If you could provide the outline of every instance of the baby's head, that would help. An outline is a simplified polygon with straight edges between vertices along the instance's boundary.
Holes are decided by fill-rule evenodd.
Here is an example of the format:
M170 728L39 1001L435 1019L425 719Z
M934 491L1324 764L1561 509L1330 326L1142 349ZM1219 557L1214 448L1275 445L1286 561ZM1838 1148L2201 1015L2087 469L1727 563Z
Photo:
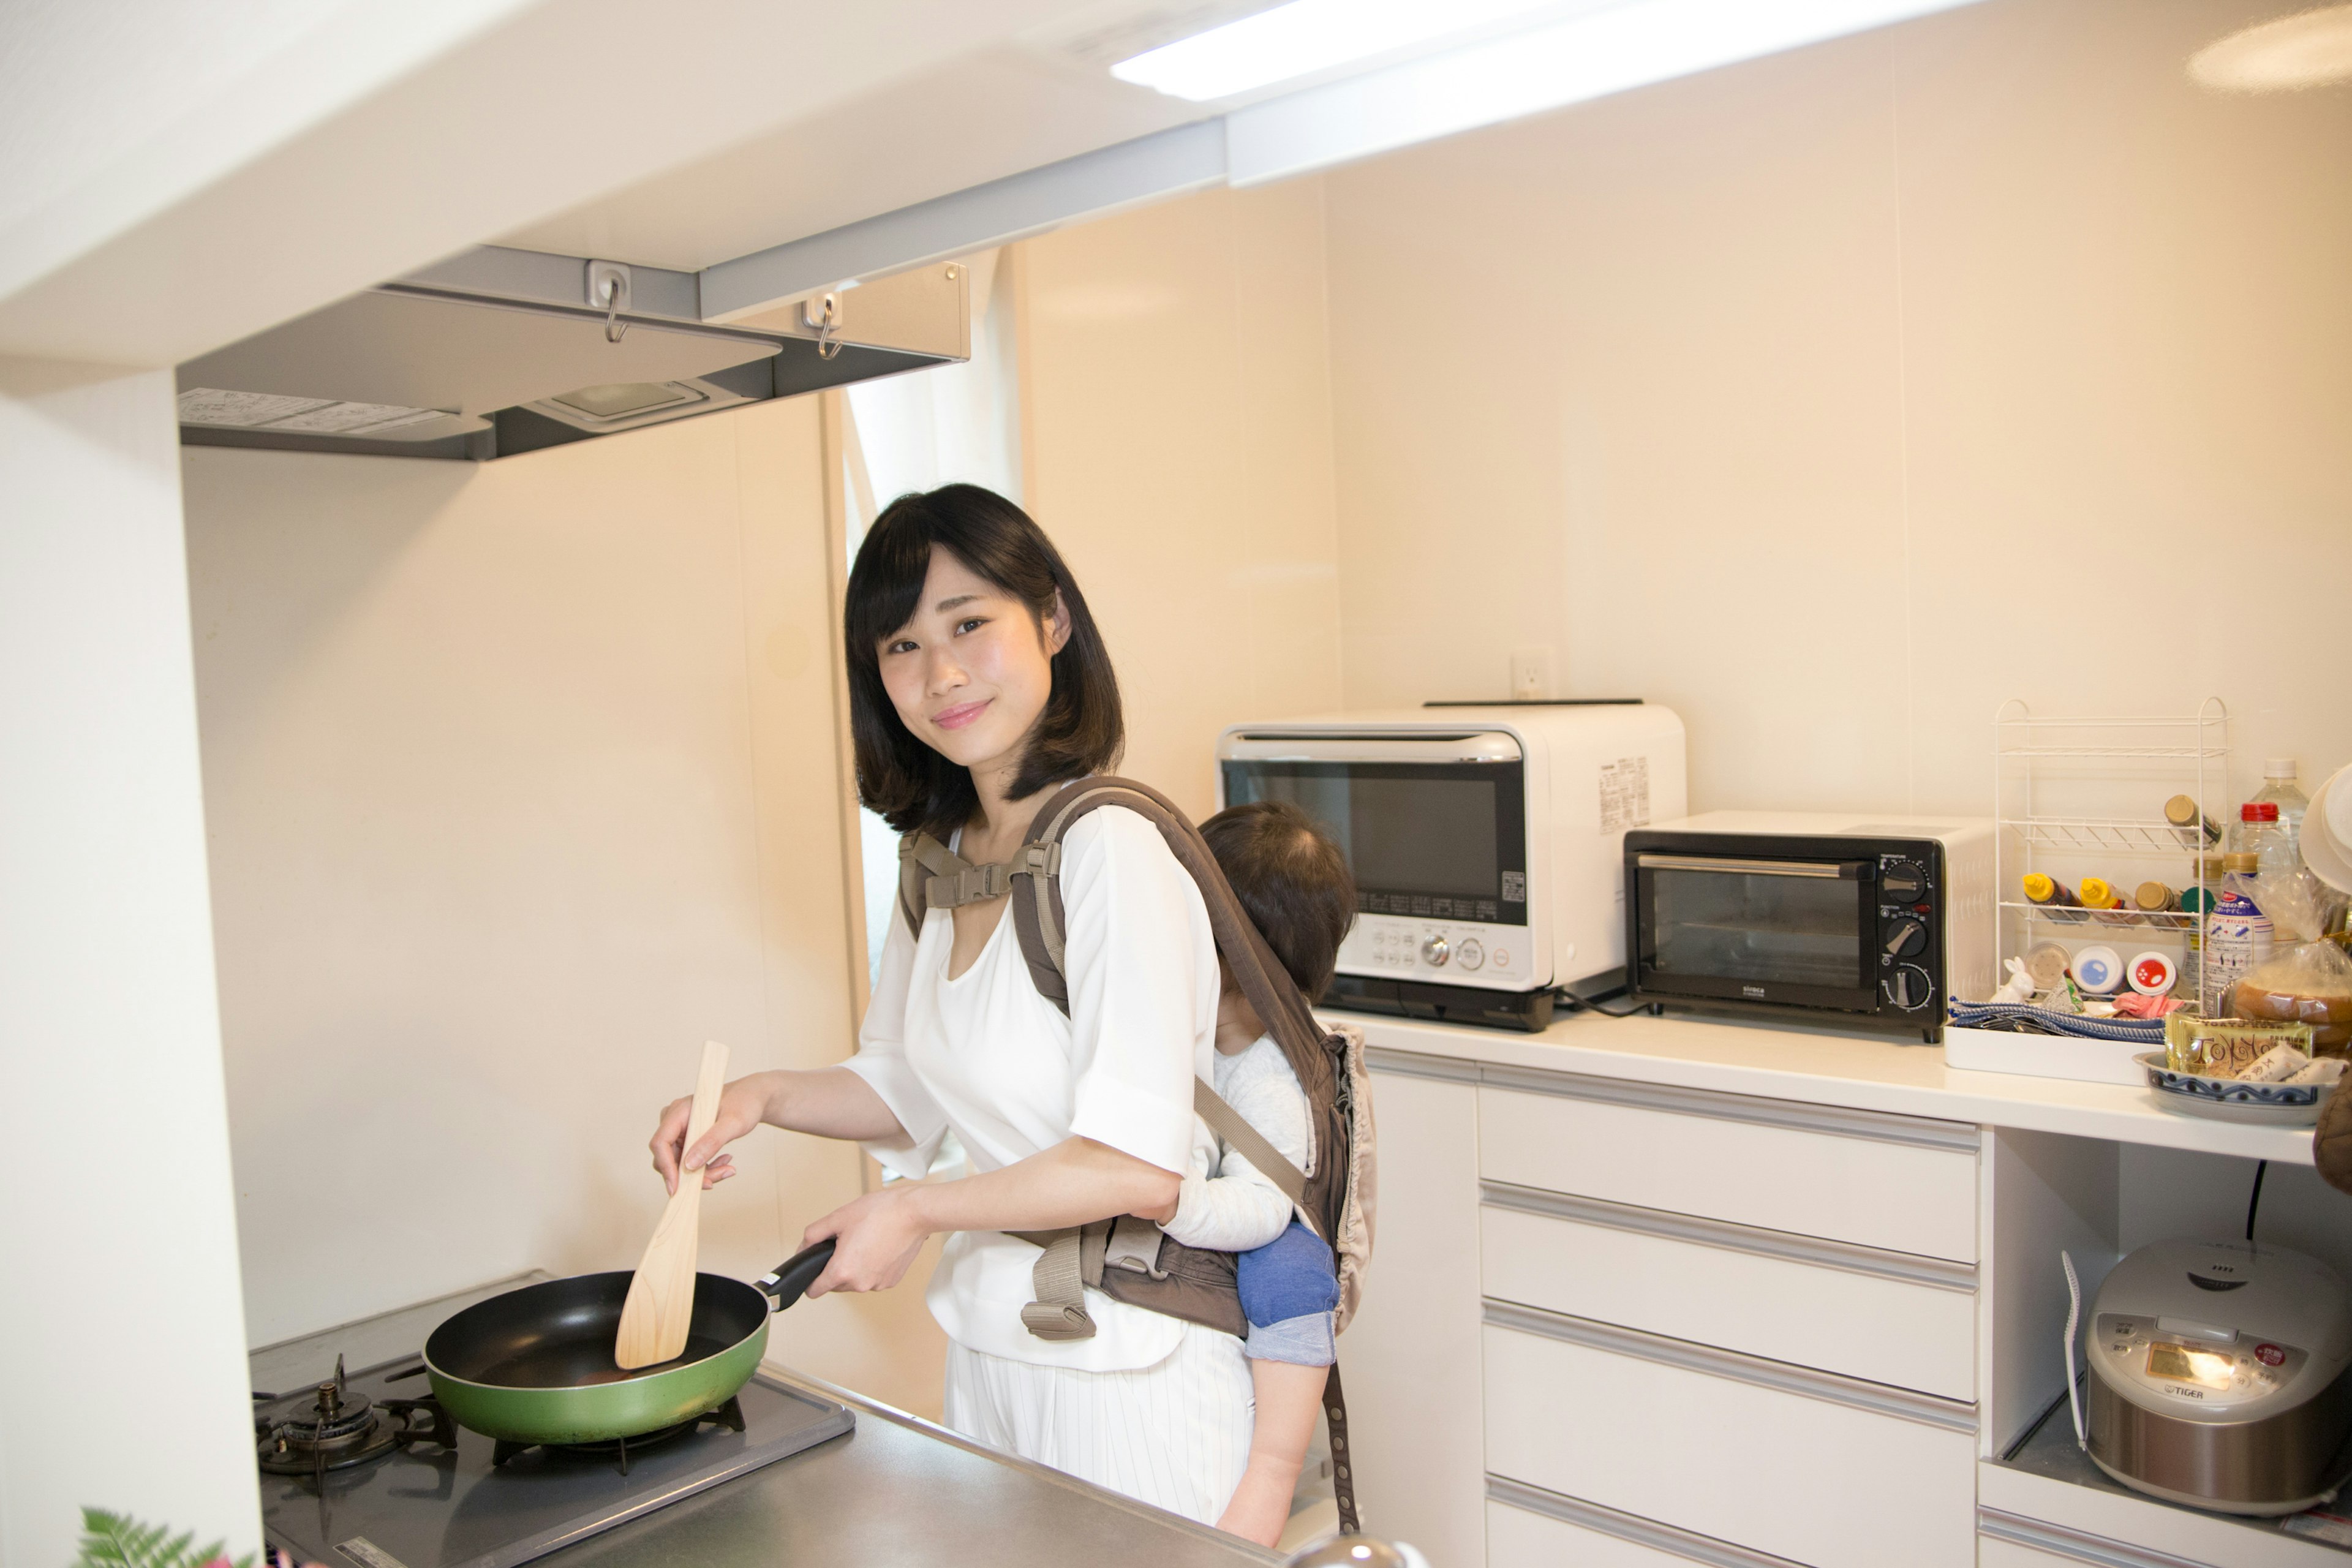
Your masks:
M1338 951L1354 920L1357 903L1356 888L1342 851L1305 812L1288 802L1266 800L1229 807L1202 823L1201 832L1245 911L1309 1002L1319 996L1335 973Z

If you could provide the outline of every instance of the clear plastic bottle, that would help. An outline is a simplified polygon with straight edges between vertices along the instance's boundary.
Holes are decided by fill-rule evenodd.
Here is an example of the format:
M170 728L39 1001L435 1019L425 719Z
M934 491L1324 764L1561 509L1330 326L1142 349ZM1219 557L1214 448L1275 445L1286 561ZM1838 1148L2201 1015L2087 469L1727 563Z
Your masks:
M2243 856L2253 856L2262 872L2285 868L2299 859L2293 841L2281 824L2281 809L2276 802L2256 799L2242 805L2239 821L2231 826L2226 846L2225 864Z
M2224 1015L2230 1010L2230 990L2250 969L2270 959L2273 939L2273 924L2256 901L2255 884L2258 858L2256 852L2240 850L2226 856L2227 873L2217 902L2207 919L2202 952L2204 973L2200 985L2212 1005Z
M2264 786L2251 798L2250 804L2269 804L2277 807L2277 819L2290 847L2299 854L2299 831L2309 802L2297 784L2298 765L2294 758L2268 758L2264 763Z

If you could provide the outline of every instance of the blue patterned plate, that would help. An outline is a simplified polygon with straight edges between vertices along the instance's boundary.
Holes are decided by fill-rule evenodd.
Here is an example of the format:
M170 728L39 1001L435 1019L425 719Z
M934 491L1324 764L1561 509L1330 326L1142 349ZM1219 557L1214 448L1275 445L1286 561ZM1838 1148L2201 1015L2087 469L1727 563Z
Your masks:
M2211 1119L2282 1126L2308 1126L2316 1122L2322 1108L2337 1085L2254 1082L2210 1077L2171 1069L2165 1051L2142 1053L2134 1058L2146 1069L2150 1089L2157 1101L2167 1110Z

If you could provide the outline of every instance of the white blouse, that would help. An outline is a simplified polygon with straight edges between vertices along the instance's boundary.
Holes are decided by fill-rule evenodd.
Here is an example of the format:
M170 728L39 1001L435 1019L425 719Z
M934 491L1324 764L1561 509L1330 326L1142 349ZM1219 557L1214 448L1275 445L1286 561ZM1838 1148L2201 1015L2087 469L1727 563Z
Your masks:
M872 1085L913 1140L913 1149L867 1148L888 1170L907 1178L924 1174L946 1131L952 1127L977 1173L996 1170L1081 1135L1174 1173L1187 1172L1197 1138L1192 1079L1211 1074L1219 976L1212 930L1198 889L1150 821L1122 807L1103 807L1080 819L1066 835L1060 880L1068 929L1065 957L1071 1007L1067 1018L1034 987L1007 904L979 957L961 977L947 977L953 922L948 910L929 910L916 940L895 912L857 1053L845 1064ZM961 1232L948 1241L926 1300L947 1335L970 1349L1025 1363L1099 1371L1142 1369L1162 1361L1179 1343L1181 1322L1087 1291L1087 1307L1098 1330L1091 1339L1054 1342L1029 1334L1019 1313L1032 1299L1036 1247L999 1232Z

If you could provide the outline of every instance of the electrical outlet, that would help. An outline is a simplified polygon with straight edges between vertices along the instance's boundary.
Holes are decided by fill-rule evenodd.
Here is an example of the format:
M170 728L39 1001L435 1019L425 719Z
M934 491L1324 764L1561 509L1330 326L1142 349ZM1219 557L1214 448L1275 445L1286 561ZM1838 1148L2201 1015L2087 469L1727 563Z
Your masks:
M1510 658L1510 696L1515 700L1541 700L1552 697L1552 649L1547 646L1513 649Z

